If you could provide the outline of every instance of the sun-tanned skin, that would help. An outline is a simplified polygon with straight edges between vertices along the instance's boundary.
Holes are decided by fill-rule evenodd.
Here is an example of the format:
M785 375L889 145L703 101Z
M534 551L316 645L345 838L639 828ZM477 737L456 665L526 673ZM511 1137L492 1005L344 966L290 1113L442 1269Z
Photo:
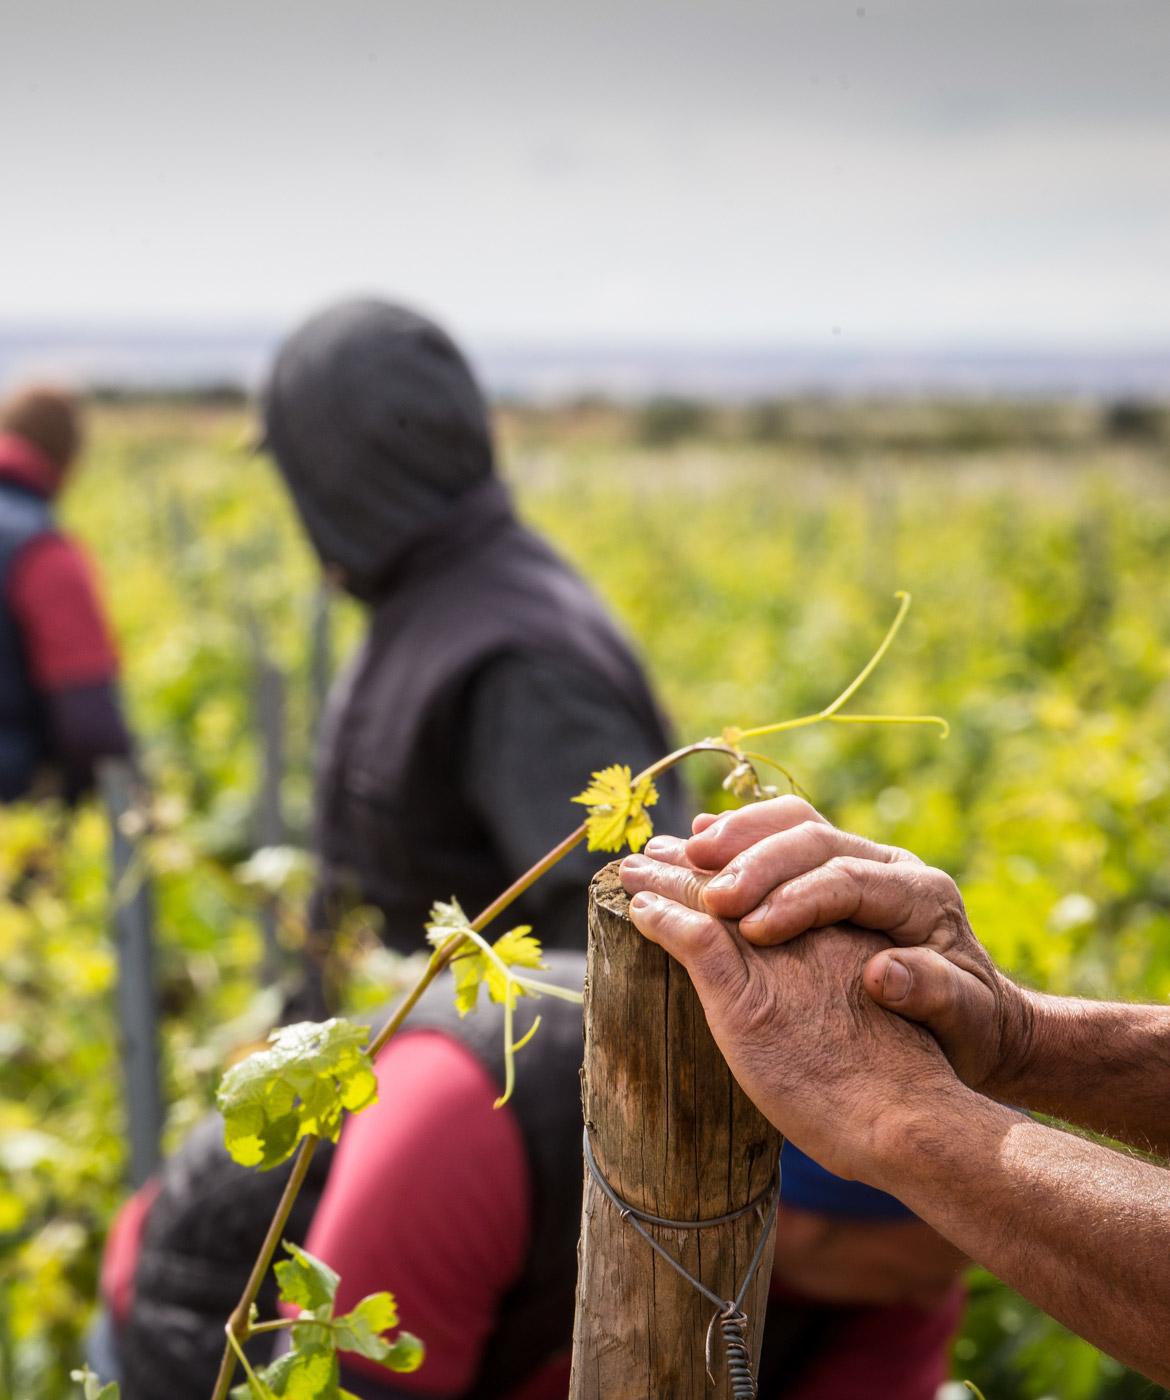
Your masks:
M744 1088L782 1132L827 1167L895 1194L953 1244L1095 1344L1164 1385L1170 1381L1170 1171L1026 1118L995 1099L1046 1112L1156 1151L1170 1152L1170 1009L1072 1001L1026 993L997 970L972 933L955 883L908 853L838 831L797 798L784 798L720 817L700 817L689 842L661 836L621 867L636 926L688 967L714 1034Z

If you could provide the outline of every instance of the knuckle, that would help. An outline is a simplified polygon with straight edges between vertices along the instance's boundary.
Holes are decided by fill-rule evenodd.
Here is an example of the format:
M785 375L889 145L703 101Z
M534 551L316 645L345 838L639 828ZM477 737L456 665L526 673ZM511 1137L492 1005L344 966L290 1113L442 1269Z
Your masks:
M805 800L793 794L784 794L762 805L769 810L769 816L777 820L781 827L788 828L816 817L815 809Z
M949 914L962 913L963 908L961 895L955 881L944 870L924 865L917 875L924 890L928 891L944 912Z
M824 869L830 872L837 881L860 888L870 877L866 862L856 857L844 855L836 855L829 858L824 864Z
M707 878L689 870L681 870L679 874L679 899L692 909L699 910L703 909L703 892L708 882Z
M853 895L854 877L841 858L834 857L824 865L811 872L801 880L804 909L802 923L811 928L823 927L843 917L848 917L848 905L854 903Z
M887 846L882 849L888 852L891 863L902 864L911 864L917 866L926 865L920 856L909 850L898 846Z
M809 855L818 858L822 864L834 849L835 829L822 822L810 819L800 823L794 830L799 837L802 847L807 848Z

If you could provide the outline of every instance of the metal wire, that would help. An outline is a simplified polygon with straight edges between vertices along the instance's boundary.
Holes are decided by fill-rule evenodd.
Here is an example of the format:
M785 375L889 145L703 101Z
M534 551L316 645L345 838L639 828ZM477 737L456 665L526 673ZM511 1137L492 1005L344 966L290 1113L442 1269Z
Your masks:
M757 1400L757 1387L746 1337L748 1318L739 1308L715 1314L708 1329L705 1353L707 1374L711 1384L715 1384L712 1358L714 1333L717 1325L722 1335L725 1365L727 1369L731 1400Z
M718 1308L708 1328L705 1351L707 1375L713 1385L713 1340L717 1326L721 1335L732 1400L756 1400L757 1388L746 1338L748 1320L742 1306L775 1224L780 1196L781 1170L779 1157L768 1187L744 1206L727 1214L699 1221L676 1221L639 1210L622 1199L601 1172L594 1155L587 1126L583 1133L583 1148L586 1167L600 1189L617 1211L673 1269ZM770 1196L770 1206L761 1216L762 1228L750 1263L734 1300L722 1299L697 1278L650 1235L643 1222L663 1228L679 1230L699 1230L733 1222L760 1208Z

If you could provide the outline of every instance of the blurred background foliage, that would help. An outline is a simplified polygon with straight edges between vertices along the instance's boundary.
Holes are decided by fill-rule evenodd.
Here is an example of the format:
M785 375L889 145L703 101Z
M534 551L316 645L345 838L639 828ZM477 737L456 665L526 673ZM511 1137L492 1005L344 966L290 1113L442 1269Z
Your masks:
M1161 1000L1170 995L1170 621L1165 584L1170 548L1170 415L1157 405L779 402L729 408L670 398L628 408L590 400L553 409L510 404L500 410L502 457L522 510L592 579L640 644L683 739L819 710L857 672L890 621L895 588L911 590L916 604L892 654L850 709L942 713L953 732L824 726L771 740L770 749L832 820L914 850L959 878L977 931L1007 970L1052 991ZM248 448L249 415L228 396L218 403L104 403L95 410L90 458L67 501L67 520L98 556L125 660L127 695L155 795L151 843L172 1141L206 1105L224 1056L260 1032L275 1003L260 985L259 905L279 894L282 936L295 943L305 868L295 858L260 857L261 722L256 677L266 664L285 676L284 839L294 849L306 843L313 743L325 672L355 641L361 621L348 603L323 611L316 572L270 466ZM103 813L91 807L76 814L4 811L0 823L0 1394L58 1400L92 1301L102 1234L121 1195L124 1165ZM1149 1396L1152 1388L1066 1333L992 1280L978 1275L954 1367L994 1400ZM690 769L696 804L723 803L718 767ZM359 1002L396 973L391 959L364 959Z

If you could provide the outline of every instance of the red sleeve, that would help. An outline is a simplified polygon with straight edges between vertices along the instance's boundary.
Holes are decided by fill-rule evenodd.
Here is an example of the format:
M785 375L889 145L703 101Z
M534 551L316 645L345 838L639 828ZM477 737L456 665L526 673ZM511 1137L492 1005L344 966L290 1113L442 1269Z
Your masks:
M76 542L55 532L38 537L22 549L10 568L6 597L25 643L34 682L43 690L52 691L113 681L118 672L117 655L88 560Z
M379 1103L347 1120L305 1246L340 1273L339 1310L351 1308L363 1295L386 1288L395 1294L402 1326L421 1337L428 1352L419 1372L399 1376L351 1354L343 1358L347 1368L392 1383L397 1391L424 1396L461 1396L474 1381L484 1346L493 1329L500 1299L519 1275L527 1247L530 1224L528 1163L519 1126L510 1108L492 1109L498 1089L472 1052L440 1032L416 1031L394 1038L378 1057Z
M124 1203L111 1226L101 1264L101 1293L116 1322L121 1323L128 1315L134 1299L134 1280L142 1238L150 1210L159 1192L160 1182L155 1178L149 1181Z
M833 1335L832 1344L813 1360L791 1389L785 1389L786 1400L854 1400L860 1396L897 1396L899 1400L932 1400L949 1375L950 1343L961 1319L967 1292L960 1282L941 1297L936 1308L922 1308L910 1305L870 1306L849 1310L850 1316Z

